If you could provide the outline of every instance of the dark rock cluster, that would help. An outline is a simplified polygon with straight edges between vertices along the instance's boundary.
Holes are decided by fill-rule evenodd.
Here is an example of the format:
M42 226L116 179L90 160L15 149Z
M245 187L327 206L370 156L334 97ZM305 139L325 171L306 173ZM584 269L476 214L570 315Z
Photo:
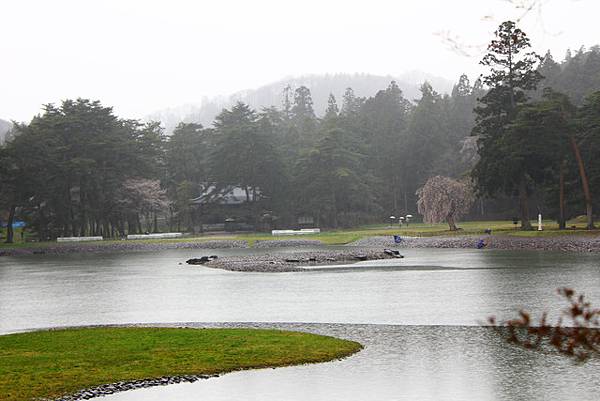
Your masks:
M204 264L210 262L210 261L218 259L218 256L214 255L210 255L212 256L203 256L199 258L192 258L187 260L186 262L187 264L198 265Z

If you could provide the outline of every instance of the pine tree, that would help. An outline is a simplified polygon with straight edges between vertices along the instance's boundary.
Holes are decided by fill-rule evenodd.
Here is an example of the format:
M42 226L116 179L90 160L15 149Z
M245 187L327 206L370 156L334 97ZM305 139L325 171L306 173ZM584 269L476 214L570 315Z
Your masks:
M527 91L535 90L542 77L536 69L540 57L529 50L531 46L528 36L511 21L506 21L500 25L495 34L496 38L488 46L488 53L483 57L481 64L489 68L489 74L483 77L483 82L489 87L489 91L480 99L481 105L475 109L477 123L472 133L479 136L479 160L472 173L480 194L493 196L502 191L509 195L518 192L521 218L521 229L532 230L529 218L528 195L530 179L525 172L510 169L507 161L511 155L506 153L504 145L508 128L516 117L519 107L528 101Z

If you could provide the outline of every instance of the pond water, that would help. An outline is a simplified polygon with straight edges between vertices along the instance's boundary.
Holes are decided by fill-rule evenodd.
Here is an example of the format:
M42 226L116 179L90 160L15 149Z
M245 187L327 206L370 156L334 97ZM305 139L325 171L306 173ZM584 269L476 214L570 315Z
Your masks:
M344 361L319 365L236 373L197 383L123 393L111 397L123 400L175 399L180 400L306 400L571 399L594 399L586 390L597 384L598 367L592 363L577 368L569 362L507 347L486 329L478 327L490 314L511 318L521 306L537 313L549 309L555 316L565 303L556 295L556 287L570 286L584 292L593 300L600 300L600 259L597 254L523 251L433 249L405 249L405 259L367 262L356 265L289 273L240 273L186 265L184 260L205 254L230 255L269 252L290 252L295 249L230 249L226 250L185 250L75 255L39 255L0 258L0 333L56 326L125 323L209 322L337 323L341 325L309 326L313 330L354 338L368 346L364 351Z
M180 384L121 393L107 397L107 401L163 401L167 400L222 401L238 400L251 401L401 401L429 401L452 400L462 401L509 400L545 401L552 400L598 400L598 389L600 385L599 362L593 361L580 367L559 356L537 354L509 347L489 328L452 326L327 325L313 325L283 324L274 326L282 329L301 330L353 339L365 345L365 349L352 357L339 361L322 364L238 372L190 384ZM262 324L256 327L274 327Z

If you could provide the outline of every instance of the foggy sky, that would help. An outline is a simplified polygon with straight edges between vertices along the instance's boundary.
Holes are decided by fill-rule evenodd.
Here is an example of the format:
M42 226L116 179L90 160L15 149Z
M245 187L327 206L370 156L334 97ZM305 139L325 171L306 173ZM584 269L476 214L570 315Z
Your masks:
M477 64L492 33L502 20L518 18L523 13L505 0L432 0L406 1L296 0L219 0L215 1L153 0L37 0L4 0L0 5L0 118L26 121L39 112L42 104L77 97L97 99L115 108L116 114L128 118L140 118L158 109L201 101L202 96L213 96L256 87L285 77L313 73L358 72L393 75L412 70L420 70L454 80L464 71L474 78L481 72ZM599 2L594 0L546 0L541 14L535 9L527 15L520 25L531 37L535 50L543 54L549 48L557 60L562 60L567 49L600 44ZM461 51L451 50L444 38L449 36L462 43Z

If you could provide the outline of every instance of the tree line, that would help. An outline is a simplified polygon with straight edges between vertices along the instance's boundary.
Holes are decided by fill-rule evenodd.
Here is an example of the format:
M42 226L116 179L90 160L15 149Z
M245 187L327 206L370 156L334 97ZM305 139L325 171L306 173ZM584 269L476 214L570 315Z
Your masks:
M266 215L279 226L295 226L298 216L311 215L321 227L353 226L416 212L419 190L431 176L471 179L480 199L503 198L504 204L495 207L506 214L504 206L518 200L523 229L529 229L529 208L534 207L558 219L563 228L567 219L586 210L589 227L593 226L593 209L600 195L600 160L594 156L600 143L600 92L596 92L600 75L600 49L582 50L557 64L548 53L543 59L530 51L529 38L510 21L501 25L482 62L490 72L471 84L466 74L460 77L451 94L439 94L426 81L421 87L420 99L407 99L394 81L371 97L357 97L349 87L340 100L331 95L324 116L316 116L309 87L284 88L282 104L255 111L242 102L220 112L211 128L195 123L180 123L171 135L165 136L159 122L147 123L117 117L111 108L87 99L65 100L59 106L48 105L27 124L15 124L0 152L0 180L3 189L0 201L9 224L16 218L25 219L42 240L62 236L102 235L108 237L158 230L160 225L172 229L193 231L207 217L190 200L209 192L204 210L234 186L245 193L244 206L226 212L255 225Z

